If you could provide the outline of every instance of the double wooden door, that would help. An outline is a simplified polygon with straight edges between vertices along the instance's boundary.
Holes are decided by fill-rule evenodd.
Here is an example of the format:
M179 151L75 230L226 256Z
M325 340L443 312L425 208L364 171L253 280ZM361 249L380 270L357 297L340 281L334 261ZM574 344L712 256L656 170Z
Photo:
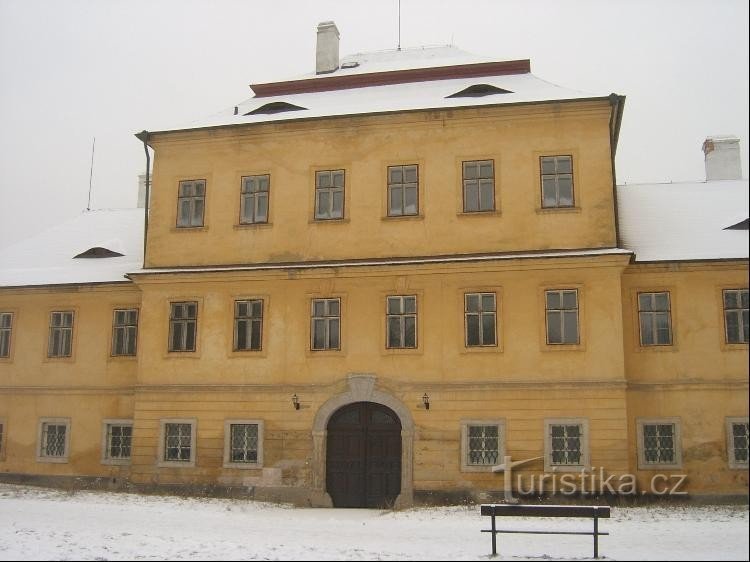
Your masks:
M382 405L368 402L360 402L348 405L335 412L328 424L327 443L326 476L327 491L331 497L335 507L357 507L380 508L392 506L401 489L401 425L398 416L390 409Z

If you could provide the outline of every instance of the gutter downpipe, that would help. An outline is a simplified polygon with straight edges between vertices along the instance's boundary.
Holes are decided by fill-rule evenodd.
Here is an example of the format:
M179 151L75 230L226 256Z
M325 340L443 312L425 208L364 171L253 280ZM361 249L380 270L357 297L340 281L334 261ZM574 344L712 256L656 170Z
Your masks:
M145 191L144 218L144 236L143 259L143 267L146 268L146 249L147 243L148 223L150 196L150 155L147 143L149 136L148 131L144 130L138 136L143 142L144 149L146 156L146 168Z
M618 207L615 158L621 122L624 106L625 97L612 93L609 98L611 110L609 126L610 132L610 142L612 181L613 191L614 216L616 233L616 247L622 248L620 232Z

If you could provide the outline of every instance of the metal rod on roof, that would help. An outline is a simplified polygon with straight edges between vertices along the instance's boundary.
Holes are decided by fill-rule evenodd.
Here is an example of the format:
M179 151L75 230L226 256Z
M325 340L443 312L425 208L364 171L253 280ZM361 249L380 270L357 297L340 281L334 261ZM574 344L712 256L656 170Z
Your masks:
M91 198L92 188L93 166L94 159L95 141L95 137L93 137L92 149L91 158L90 175L89 188L88 197L87 210L91 211Z
M401 49L401 0L398 0L398 41L397 50L400 51Z

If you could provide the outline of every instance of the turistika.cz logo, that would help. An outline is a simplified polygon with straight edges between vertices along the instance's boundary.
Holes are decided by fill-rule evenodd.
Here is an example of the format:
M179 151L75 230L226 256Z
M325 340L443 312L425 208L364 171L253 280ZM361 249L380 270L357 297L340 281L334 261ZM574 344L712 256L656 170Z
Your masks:
M646 488L639 490L636 476L628 473L606 475L605 467L584 467L578 472L569 472L559 473L554 466L551 473L534 474L528 475L516 474L515 488L513 480L513 469L518 466L527 464L544 458L537 457L515 461L509 456L505 456L502 464L492 467L492 472L504 472L504 498L506 502L513 503L519 501L513 495L514 490L521 495L533 495L547 493L569 495L602 495L607 494L629 496L650 494L658 496L687 496L685 488L686 474L654 474Z

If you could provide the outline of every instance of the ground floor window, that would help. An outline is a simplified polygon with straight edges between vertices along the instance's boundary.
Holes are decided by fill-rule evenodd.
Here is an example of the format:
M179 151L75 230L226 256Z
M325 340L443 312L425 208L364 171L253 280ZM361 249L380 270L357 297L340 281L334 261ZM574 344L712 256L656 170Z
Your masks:
M748 469L749 463L749 422L747 417L741 418L732 417L727 419L727 447L729 464L730 468Z
M196 428L197 422L193 419L169 419L161 421L159 463L162 466L195 466L195 446Z
M466 472L485 471L491 471L492 467L502 463L504 454L505 428L505 420L469 420L462 421L461 428L461 470Z
M225 425L225 435L224 466L235 468L260 468L262 464L263 421L259 420L226 420Z
M568 418L564 419L545 419L545 472L554 469L561 471L577 471L589 465L588 458L589 454L588 447L588 420L581 418Z
M38 440L38 451L37 460L41 462L67 462L69 453L70 431L70 418L42 418L39 423Z
M681 466L680 432L680 423L679 418L659 418L655 419L637 419L637 433L639 469L674 468Z
M103 425L103 451L102 462L106 464L128 464L131 458L132 440L132 429L133 425L131 420L104 420Z

